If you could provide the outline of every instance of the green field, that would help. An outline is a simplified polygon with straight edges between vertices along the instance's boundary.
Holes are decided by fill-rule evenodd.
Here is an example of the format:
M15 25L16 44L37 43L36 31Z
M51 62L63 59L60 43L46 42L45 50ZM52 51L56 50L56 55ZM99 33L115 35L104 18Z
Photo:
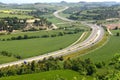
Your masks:
M63 30L53 30L49 31L34 31L24 32L18 31L14 32L9 35L2 35L1 34L0 39L4 39L3 38L5 39L13 37L22 36L26 35L31 36L36 36L47 35L56 34L60 32L63 32Z
M60 23L66 22L62 20L57 18L52 14L49 15L41 15L46 18L47 18L47 20L55 24Z
M6 77L0 78L0 80L93 80L93 78L89 77L82 77L84 76L81 77L79 73L74 71L68 70L57 70L55 71L51 71L45 72L34 74L29 74L25 75L17 76Z
M13 57L9 57L0 55L0 64L8 62L13 62L11 61L19 60Z
M0 18L9 17L16 17L21 19L28 18L34 18L31 16L27 15L23 15L11 14L4 13L0 13Z
M65 14L61 12L59 15L67 18L68 16L69 18L70 14Z
M84 58L82 59L89 58L93 61L95 62L99 62L103 61L107 62L116 54L120 54L120 43L119 45L120 41L120 36L118 36L112 35L114 36L110 36L109 40L104 46L93 51L88 53L89 54L87 54L83 56L80 57ZM120 30L114 31L116 30L111 31L115 34L117 33L115 32L120 32Z
M34 39L20 40L4 41L0 41L0 51L6 51L10 53L19 55L23 58L25 58L39 55L54 51L64 48L68 46L74 42L79 38L82 33L81 31L81 33L68 35L60 36L52 38L53 37L45 38L36 38ZM50 34L58 32L56 31L51 31L49 32L29 32L27 33L28 37L30 35L41 35L46 33L47 34L52 33ZM2 35L0 38L8 38L13 36L17 36L20 35L20 34L13 34L9 35ZM1 57L0 59L0 63L5 63L1 61ZM26 33L21 33L21 35L21 36L25 34ZM5 61L8 62L8 60Z

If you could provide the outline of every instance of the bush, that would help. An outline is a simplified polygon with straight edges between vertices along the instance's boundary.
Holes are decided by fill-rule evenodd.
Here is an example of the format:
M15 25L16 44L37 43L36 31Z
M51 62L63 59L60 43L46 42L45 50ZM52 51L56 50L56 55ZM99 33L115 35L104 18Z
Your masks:
M59 32L58 35L59 36L63 36L65 34L63 32Z
M40 37L45 38L49 37L49 35L43 35Z
M27 31L39 31L37 30L39 29L31 28Z
M11 40L16 40L16 37L11 37Z
M57 35L56 34L52 34L51 37L56 37Z
M22 36L19 36L15 39L19 40L23 39Z
M0 52L1 55L11 57L12 55L13 54L6 52L8 51L4 51Z
M24 37L24 39L28 39L28 35L24 35L23 39Z
M5 33L0 33L0 35L5 35Z

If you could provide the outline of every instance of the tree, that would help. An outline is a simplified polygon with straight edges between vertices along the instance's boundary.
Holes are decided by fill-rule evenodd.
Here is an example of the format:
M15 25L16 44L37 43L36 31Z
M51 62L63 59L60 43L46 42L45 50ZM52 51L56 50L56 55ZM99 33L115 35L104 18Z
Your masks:
M60 62L61 61L65 60L64 59L63 56L59 57Z
M28 35L24 35L23 39L24 37L24 39L28 39Z
M59 36L63 36L65 34L63 32L59 32L58 35Z
M11 33L12 31L13 33L13 28L12 27L8 27L7 31Z
M33 61L31 63L31 69L34 73L36 70L36 63L37 62Z
M120 36L120 33L118 32L117 31L116 36Z
M96 73L96 67L93 65L88 65L86 69L87 71L87 75L93 75L91 74Z
M70 59L67 59L64 63L63 65L64 69L72 69L72 64Z
M22 39L22 36L19 36L15 39L20 40Z

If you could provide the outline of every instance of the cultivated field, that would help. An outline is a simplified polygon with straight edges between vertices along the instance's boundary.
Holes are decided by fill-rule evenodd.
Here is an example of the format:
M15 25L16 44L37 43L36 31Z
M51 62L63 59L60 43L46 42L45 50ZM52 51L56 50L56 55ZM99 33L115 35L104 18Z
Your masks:
M66 22L57 18L52 14L48 15L42 15L43 17L47 18L47 20L55 24L60 23Z
M17 59L13 57L9 57L0 55L0 64L8 62L10 62L18 60L19 59Z
M120 36L115 36L117 32L120 32L120 30L114 30L111 32L115 35L111 36L110 35L109 41L102 47L95 50L91 52L88 52L90 53L83 56L82 57L83 59L88 58L89 58L93 61L98 62L105 61L106 62L110 60L115 54L120 54L120 43L119 45L120 41Z
M39 55L54 51L62 49L68 46L74 42L81 36L82 32L79 32L81 33L67 35L61 36L52 37L44 38L38 38L18 40L4 41L0 41L0 51L6 51L12 54L18 55L22 57L22 58L26 58ZM3 35L0 37L1 39L5 39L18 36L22 36L26 34L26 35L31 36L42 36L44 33L44 35L46 34L48 35L49 33L49 35L54 33L55 34L61 31L42 31L40 32L30 32L20 33L8 35ZM0 58L0 63L4 63L6 61L7 62L10 60L4 60L4 62L3 61L2 62L3 58ZM14 60L13 58L12 60Z
M28 18L34 18L32 16L26 15L22 15L12 14L4 13L0 13L0 18L9 17L16 17L21 19Z

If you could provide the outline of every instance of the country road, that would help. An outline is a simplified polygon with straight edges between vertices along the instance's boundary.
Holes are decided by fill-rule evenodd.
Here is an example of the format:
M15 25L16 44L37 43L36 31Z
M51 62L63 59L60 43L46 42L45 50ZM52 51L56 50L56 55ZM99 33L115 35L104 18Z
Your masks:
M49 58L50 56L57 57L67 55L77 51L79 51L92 46L101 40L104 34L104 31L102 27L95 24L87 24L86 22L82 22L82 24L84 24L88 26L92 29L92 31L89 37L84 41L80 43L76 44L72 46L70 46L64 49L53 52L38 56L25 59L13 62L2 64L1 63L0 68L4 67L9 66L20 64L24 62L24 61L29 62L34 61L32 60L38 61L39 60L43 60L45 58ZM67 9L68 8L70 7L66 7L66 8L59 10L53 13L54 15L55 16L60 19L64 20L65 21L71 22L75 22L75 21L64 18L60 16L59 17L59 13Z

